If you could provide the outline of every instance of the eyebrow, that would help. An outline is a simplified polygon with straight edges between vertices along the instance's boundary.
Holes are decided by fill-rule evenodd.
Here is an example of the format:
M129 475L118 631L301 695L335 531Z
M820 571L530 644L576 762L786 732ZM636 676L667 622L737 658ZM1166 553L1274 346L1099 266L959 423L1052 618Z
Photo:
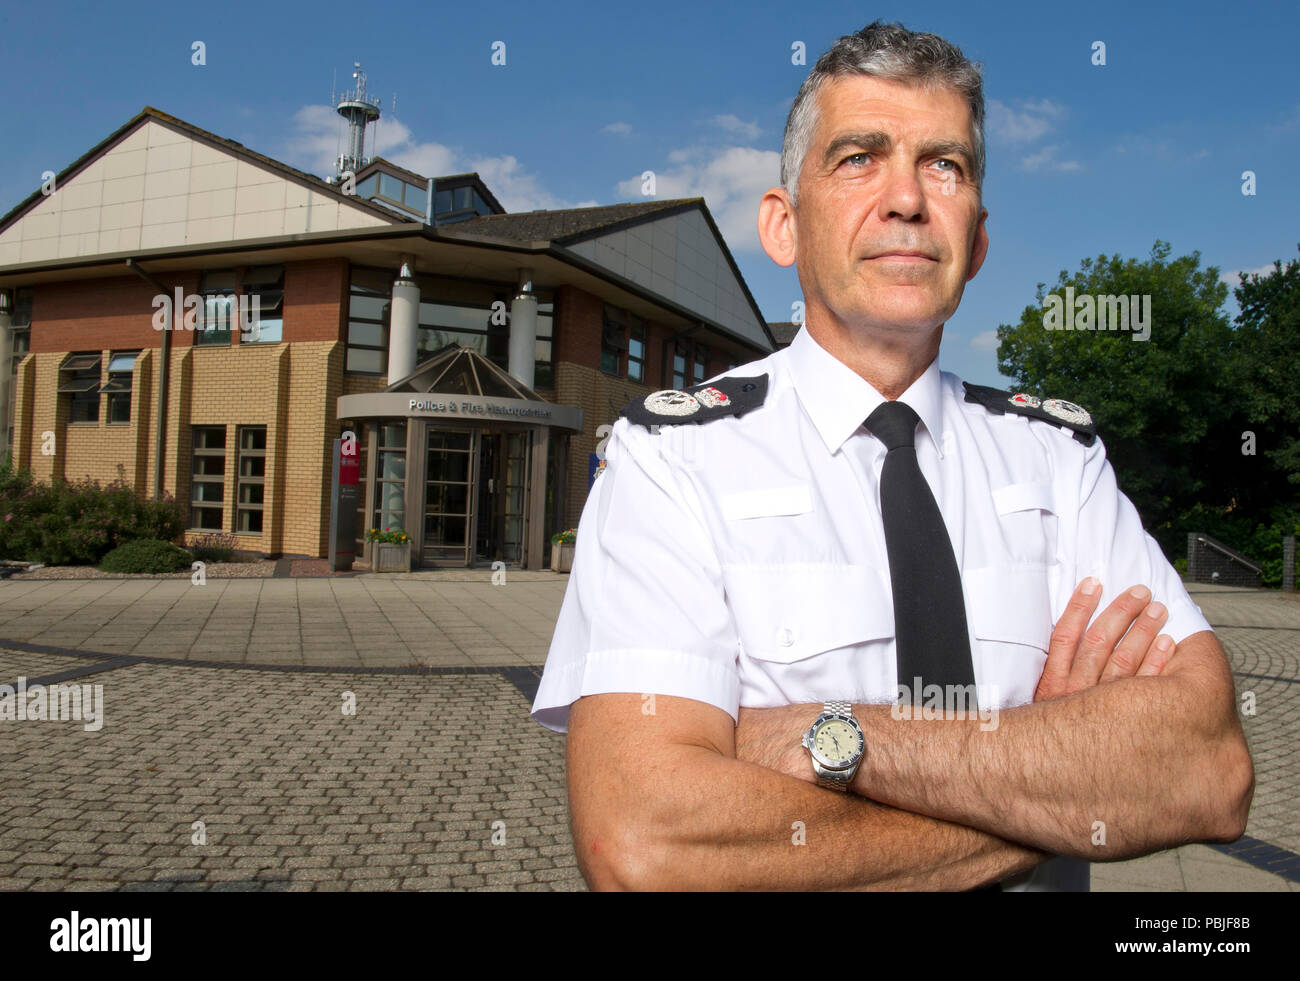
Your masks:
M889 151L893 146L893 139L887 134L880 131L841 134L831 141L823 155L823 164L828 167L839 161L839 155L845 150L852 147L869 152ZM965 142L943 139L924 140L917 148L919 157L942 156L953 156L960 157L969 174L973 168L973 152Z

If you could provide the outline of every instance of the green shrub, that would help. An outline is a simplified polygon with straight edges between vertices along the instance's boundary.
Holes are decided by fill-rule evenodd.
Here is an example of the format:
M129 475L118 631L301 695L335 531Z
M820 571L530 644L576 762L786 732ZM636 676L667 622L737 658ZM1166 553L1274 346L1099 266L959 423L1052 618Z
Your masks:
M206 562L228 562L232 560L237 542L233 535L220 532L213 532L194 537L189 543L188 547L194 560Z
M175 572L191 568L192 559L189 552L169 542L155 539L137 539L118 546L105 556L99 567L104 572L138 574L155 574Z
M184 530L186 513L169 494L158 500L141 498L121 478L104 487L88 479L72 482L57 478L50 483L37 482L29 470L14 470L7 458L0 461L0 558L42 562L48 565L94 565L119 544L136 539L176 540Z

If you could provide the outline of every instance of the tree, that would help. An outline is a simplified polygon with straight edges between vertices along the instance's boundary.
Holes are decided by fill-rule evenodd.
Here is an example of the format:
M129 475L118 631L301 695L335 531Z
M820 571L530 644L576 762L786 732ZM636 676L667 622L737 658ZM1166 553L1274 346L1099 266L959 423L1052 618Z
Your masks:
M1134 501L1147 529L1171 557L1184 553L1186 532L1214 530L1184 527L1182 517L1201 507L1217 513L1229 508L1236 494L1241 452L1240 403L1222 382L1236 352L1236 335L1223 308L1228 292L1215 267L1200 268L1200 252L1168 261L1170 245L1157 239L1146 262L1105 255L1083 260L1075 275L1062 270L1051 294L1038 283L1035 306L1026 306L1017 325L999 325L999 368L1027 392L1074 401L1092 413L1123 491ZM1099 297L1131 297L1141 313L1150 296L1149 337L1144 341L1131 329L1096 330ZM1046 329L1048 314L1062 307L1071 287L1077 310L1089 296L1095 313L1089 329Z
M1281 499L1295 502L1300 496L1300 260L1291 260L1285 267L1276 259L1273 270L1265 275L1247 274L1234 292L1241 311L1237 319L1237 358L1234 389L1244 402L1247 418L1257 439L1257 454L1264 465L1259 468L1258 480L1246 490L1242 503L1267 505Z

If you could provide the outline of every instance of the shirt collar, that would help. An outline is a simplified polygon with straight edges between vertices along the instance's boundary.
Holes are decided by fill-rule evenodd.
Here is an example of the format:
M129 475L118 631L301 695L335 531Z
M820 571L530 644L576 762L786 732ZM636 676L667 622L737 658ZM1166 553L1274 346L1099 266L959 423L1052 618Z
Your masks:
M789 366L794 386L802 405L831 453L835 453L885 399L872 385L822 347L805 328L800 329L787 349ZM899 399L916 411L942 459L943 441L940 374L937 357Z

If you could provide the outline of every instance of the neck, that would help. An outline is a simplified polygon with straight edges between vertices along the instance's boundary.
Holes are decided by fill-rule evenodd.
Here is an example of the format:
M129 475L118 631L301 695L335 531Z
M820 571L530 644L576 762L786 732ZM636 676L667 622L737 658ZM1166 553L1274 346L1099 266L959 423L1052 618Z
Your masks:
M918 336L882 337L859 330L853 330L829 320L810 320L803 326L826 351L853 370L888 400L896 400L921 376L937 356L943 328L942 323L930 333Z

